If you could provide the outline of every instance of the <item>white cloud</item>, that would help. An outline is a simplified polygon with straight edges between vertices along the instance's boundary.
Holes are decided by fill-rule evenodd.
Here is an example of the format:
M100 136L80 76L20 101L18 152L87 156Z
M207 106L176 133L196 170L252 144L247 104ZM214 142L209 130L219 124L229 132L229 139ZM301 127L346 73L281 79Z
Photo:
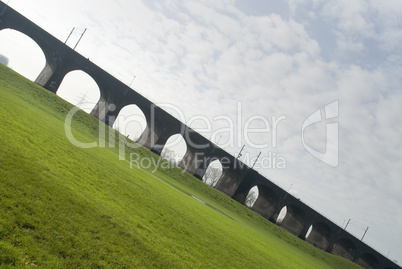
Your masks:
M294 16L298 15L298 12L305 11L309 9L313 9L315 14L308 16L316 23L327 22L330 26L330 30L336 37L336 41L339 51L343 53L373 53L371 46L377 46L381 50L389 53L393 50L399 50L399 45L402 38L402 31L400 27L401 21L402 3L397 0L382 1L378 0L358 0L354 1L338 0L325 1L319 0L311 2L309 1L297 1L289 0L288 2ZM371 45L370 42L376 42Z

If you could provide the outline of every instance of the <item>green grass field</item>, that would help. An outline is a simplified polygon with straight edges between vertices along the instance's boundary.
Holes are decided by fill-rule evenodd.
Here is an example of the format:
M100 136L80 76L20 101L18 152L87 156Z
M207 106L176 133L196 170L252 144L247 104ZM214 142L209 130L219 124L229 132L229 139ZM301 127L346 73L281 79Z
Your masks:
M155 173L134 167L130 168L130 162L118 159L118 148L119 134L111 130L115 143L108 135L99 140L99 121L81 111L75 115L72 125L73 135L81 141L99 141L111 146L86 149L75 147L66 138L64 124L67 113L73 106L0 64L0 268L236 268L358 268L358 266L339 257L321 251L284 231L231 199L177 168L171 167L158 169ZM144 157L158 161L159 157L140 147L136 149L127 149L125 154L137 153ZM191 197L191 195L206 202L210 207Z

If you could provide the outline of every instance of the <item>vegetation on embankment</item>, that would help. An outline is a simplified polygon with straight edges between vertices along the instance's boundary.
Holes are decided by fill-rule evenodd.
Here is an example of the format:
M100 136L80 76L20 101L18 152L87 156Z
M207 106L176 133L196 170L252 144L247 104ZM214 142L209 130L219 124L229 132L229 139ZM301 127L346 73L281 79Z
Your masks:
M128 161L131 152L158 162L160 158L144 148L126 149L126 161L118 159L119 141L125 139L109 127L105 127L107 135L99 137L99 126L104 127L98 120L79 110L72 120L72 133L79 142L98 142L106 147L80 148L75 146L66 138L65 127L66 116L73 106L0 64L0 268L93 268L97 267L108 268L359 268L355 264L319 250L286 232L224 195L177 168L167 164L153 173L155 166L144 170L130 165ZM194 199L191 194L219 210L214 210Z

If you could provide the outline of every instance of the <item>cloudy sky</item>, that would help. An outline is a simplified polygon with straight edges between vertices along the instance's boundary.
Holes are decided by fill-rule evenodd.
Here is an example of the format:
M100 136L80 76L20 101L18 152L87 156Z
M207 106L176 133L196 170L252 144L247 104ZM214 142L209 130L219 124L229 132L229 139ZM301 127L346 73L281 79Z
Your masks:
M402 262L402 246L398 239L402 238L402 172L402 122L399 105L402 101L401 81L402 65L402 2L398 0L314 0L184 1L174 0L158 1L120 0L112 1L10 0L11 6L64 42L74 26L76 29L67 44L73 48L84 29L88 29L78 47L77 51L135 89L153 102L169 108L171 113L196 129L206 129L205 118L211 123L211 130L202 134L226 149L230 154L237 154L244 143L243 161L250 165L260 151L265 164L256 164L257 170L294 195L341 226L351 219L347 230L360 239L368 226L364 241L391 259ZM0 54L8 58L8 65L34 80L44 66L44 57L40 50L13 31L0 31ZM88 90L94 86L79 74L70 74L71 85L66 81L60 91L73 101L85 97L96 100L99 93ZM265 131L247 136L242 132L246 126ZM234 134L228 133L228 118L233 120ZM73 97L67 95L78 87L80 95ZM274 160L286 165L273 165ZM279 119L273 129L275 119Z

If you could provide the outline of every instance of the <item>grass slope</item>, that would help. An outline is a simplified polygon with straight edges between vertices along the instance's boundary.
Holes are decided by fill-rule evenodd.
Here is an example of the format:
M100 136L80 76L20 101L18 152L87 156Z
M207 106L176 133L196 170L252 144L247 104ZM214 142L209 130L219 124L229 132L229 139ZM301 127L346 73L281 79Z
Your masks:
M118 134L107 127L107 132L113 135L99 139L99 122L94 118L80 111L74 116L73 125L73 135L81 141L104 141L108 147L83 149L73 146L66 137L64 127L65 117L72 106L55 95L29 81L0 64L0 268L99 268L334 268L358 268L355 264L317 249L289 234L217 191L177 168L170 167L158 170L154 173L134 167L130 168L129 162L118 159ZM127 155L133 152L160 162L159 157L140 147L136 149L127 149ZM225 213L219 213L189 196L193 195Z

